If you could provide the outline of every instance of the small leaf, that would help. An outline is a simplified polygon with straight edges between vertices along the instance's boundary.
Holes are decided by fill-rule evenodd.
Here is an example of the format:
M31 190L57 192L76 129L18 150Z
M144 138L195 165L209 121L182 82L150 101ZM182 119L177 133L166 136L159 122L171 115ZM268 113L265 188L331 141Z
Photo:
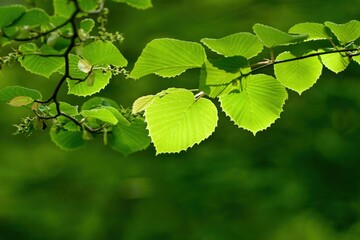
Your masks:
M265 46L269 48L273 48L279 46L292 44L300 42L305 40L308 36L303 34L293 35L289 34L272 27L261 24L254 24L253 29L256 34L261 40Z
M57 126L53 126L50 131L50 136L52 141L59 147L64 150L68 151L77 149L85 145L84 139L82 137L82 132L80 131L68 131L64 129L58 129Z
M205 44L205 45L215 52L223 55L228 57L237 56L242 56L249 59L259 54L263 50L263 45L257 37L249 33L237 33L219 39L215 39L205 38L200 41Z
M87 110L83 110L79 113L83 116L87 118L94 118L99 120L110 124L115 125L118 123L118 120L111 111L105 108L99 108L95 109Z
M2 28L10 25L24 13L26 12L26 7L22 5L11 5L7 6L1 6L0 9L0 28Z
M152 7L152 3L151 0L113 0L111 1L118 2L122 2L127 4L132 7L140 9L146 9Z
M329 54L320 55L321 61L326 68L332 71L337 74L338 73L343 71L346 69L350 62L350 60L348 56L342 56L341 53L333 53ZM325 50L319 50L320 54L322 52L325 52Z
M329 21L325 22L325 24L335 35L340 42L342 44L346 44L352 42L356 40L360 37L360 22L356 20L352 20L344 24L337 24Z
M68 114L66 115L74 116L79 114L78 110L78 106L74 106L68 103L64 102L60 102L60 108L61 112ZM54 116L55 115L57 114L57 111L55 103L52 103L48 106L49 110L49 114Z
M99 8L99 5L100 1L98 0L78 0L79 4L80 7L82 11L88 12L93 11Z
M150 135L156 149L157 154L179 152L199 143L210 136L213 132L217 124L217 110L213 103L209 100L202 98L196 100L192 92L187 90L183 90L181 91L173 92L169 93L162 97L156 98L150 106L145 110L145 117Z
M80 24L80 28L84 30L84 32L88 34L89 33L90 33L95 25L95 21L94 20L90 18L86 18L86 19L81 20Z
M307 22L305 23L300 23L295 25L289 29L289 33L296 34L307 34L310 36L304 41L316 40L320 40L327 39L331 38L328 33L325 25L320 23Z
M32 97L24 96L18 96L10 100L9 105L10 105L14 107L19 107L26 106L34 102L34 99L30 98Z
M84 47L81 53L81 56L85 59L92 65L113 65L121 67L125 67L127 65L127 61L120 52L111 42L107 41L96 41Z
M132 108L132 113L135 114L140 112L146 110L147 107L152 103L156 96L157 95L146 95L148 96L143 96L139 98L133 103Z
M87 86L91 87L93 86L95 82L96 75L94 72L90 74L86 80Z
M16 97L21 96L25 96L30 98L33 100L41 100L42 98L42 96L40 92L36 90L31 89L19 86L9 86L0 90L0 101L5 102L9 102L15 98Z
M84 59L80 59L78 63L78 67L80 70L81 71L85 73L89 73L92 69L92 67L90 63L86 60Z
M238 126L250 131L255 135L259 131L263 130L270 126L276 119L280 117L284 103L288 96L286 91L279 81L270 76L262 74L252 75L242 79L241 85L243 89L239 92L234 92L220 97L220 101L222 109L231 119Z
M206 58L205 52L202 46L198 43L182 41L174 39L168 39L156 39L147 44L137 61L130 75L132 78L136 79L154 73L163 77L173 77L182 73L188 69L201 67Z
M127 126L119 124L112 127L112 131L113 132L109 133L108 140L109 145L115 150L120 152L126 155L145 149L150 145L150 139L148 131L146 128L146 125L143 120L138 119L134 119L131 124Z
M322 64L317 56L303 59L277 64L274 67L276 77L284 86L297 92L300 94L304 91L308 89L313 86L320 77L322 72ZM283 52L276 57L276 62L295 58L297 57L288 52Z

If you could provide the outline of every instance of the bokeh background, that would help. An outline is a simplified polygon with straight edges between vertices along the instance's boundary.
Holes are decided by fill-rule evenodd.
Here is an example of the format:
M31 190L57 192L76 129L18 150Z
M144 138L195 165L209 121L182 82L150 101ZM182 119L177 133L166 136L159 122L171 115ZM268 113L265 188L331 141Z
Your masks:
M73 152L66 152L59 149L52 143L47 133L37 133L28 138L12 135L15 129L11 126L29 113L1 104L0 117L0 240L27 240L104 239L139 240L323 240L356 240L360 238L360 66L352 63L346 71L337 75L325 69L321 78L313 88L299 96L291 92L281 117L269 130L260 133L255 137L250 133L234 126L224 114L220 112L220 122L214 135L200 145L180 154L167 154L156 156L153 147L126 157L97 142L89 143L86 148ZM153 0L154 8L142 12L124 5L107 1L110 9L109 30L123 32L126 40L119 48L130 61L130 68L147 42L155 38L169 37L198 42L203 37L221 37L237 32L252 31L252 25L259 22L287 31L294 24L307 21L318 22L330 21L341 23L360 18L360 1L348 0L171 0ZM197 88L198 70L192 70L175 79L163 79L153 76L146 77L136 82L120 78L114 78L109 86L99 96L111 97L124 106L129 106L139 96L151 94L172 86ZM10 85L20 85L40 89L46 97L52 92L58 77L47 79L26 73L16 65L0 70L0 88ZM73 103L82 103L84 98L67 97L65 88L61 93L64 99ZM51 12L51 0L37 0L38 4ZM27 2L19 1L1 0L0 5Z

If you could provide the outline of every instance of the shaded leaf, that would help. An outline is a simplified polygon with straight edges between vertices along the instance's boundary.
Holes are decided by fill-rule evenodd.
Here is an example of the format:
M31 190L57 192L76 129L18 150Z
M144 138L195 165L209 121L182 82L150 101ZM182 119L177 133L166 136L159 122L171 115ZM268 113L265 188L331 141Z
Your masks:
M78 111L78 106L74 106L68 103L64 102L60 102L60 108L61 112L65 113L71 116L74 116L79 114ZM51 103L48 107L49 107L49 114L54 116L55 115L57 114L56 106L55 103Z
M49 23L50 19L47 13L42 9L37 8L34 8L30 9L19 18L12 26L28 26L32 27L42 25Z
M52 141L59 147L64 150L74 150L82 147L85 143L83 138L82 137L82 132L80 131L70 131L63 129L58 129L58 127L57 126L53 126L50 131L50 136Z
M9 6L1 6L0 9L0 28L10 25L24 13L26 12L26 7L22 5L11 5Z
M33 100L41 100L42 98L42 96L40 92L36 90L31 89L19 86L9 86L0 90L0 101L5 102L9 102L15 98L20 96L24 97L25 96L30 98Z
M140 9L146 9L152 7L152 1L150 0L113 0L111 1L118 2L122 2L127 4L132 7L134 7Z

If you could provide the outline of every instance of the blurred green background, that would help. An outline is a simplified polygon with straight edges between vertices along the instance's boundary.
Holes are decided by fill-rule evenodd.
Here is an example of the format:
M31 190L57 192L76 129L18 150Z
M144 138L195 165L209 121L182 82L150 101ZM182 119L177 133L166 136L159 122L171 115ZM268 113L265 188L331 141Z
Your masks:
M28 138L12 135L15 129L11 126L29 113L2 104L0 123L0 239L32 240L59 239L184 240L333 240L360 240L360 66L352 63L346 71L337 75L326 70L316 85L300 97L291 91L282 116L271 128L254 136L250 133L236 127L221 112L219 125L214 135L200 145L180 154L156 156L153 148L125 157L98 142L90 143L86 148L73 152L64 152L57 148L46 133L37 133ZM341 23L360 18L360 1L348 0L311 0L153 0L154 8L144 11L135 10L125 5L107 1L111 12L108 26L110 30L123 32L126 40L119 48L132 64L137 59L146 43L154 38L169 37L193 41L206 37L221 37L238 32L251 31L252 25L258 22L273 26L285 31L296 23L310 21L319 22L330 21ZM198 70L192 70L176 79L162 79L151 75L136 82L115 77L109 86L99 96L111 97L124 106L128 106L139 96L155 93L170 86L197 87ZM0 87L19 85L40 89L45 97L51 94L58 77L47 79L26 73L15 64L0 71ZM60 94L71 103L81 103L84 98L66 97L66 86ZM38 0L38 5L46 7L51 13L50 0ZM26 1L2 1L0 5Z

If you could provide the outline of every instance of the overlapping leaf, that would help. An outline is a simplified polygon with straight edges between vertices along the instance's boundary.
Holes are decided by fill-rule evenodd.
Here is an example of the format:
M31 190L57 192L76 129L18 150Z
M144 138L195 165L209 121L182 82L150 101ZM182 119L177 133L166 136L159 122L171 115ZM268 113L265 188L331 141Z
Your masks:
M26 7L22 5L12 5L8 6L4 6L0 7L0 28L5 27L11 24L23 14L26 12Z
M83 116L87 118L92 118L100 120L106 123L108 123L112 125L116 125L118 122L118 120L112 112L111 110L104 108L94 108L96 109L87 110L83 110L79 113Z
M335 35L340 42L340 43L345 44L352 42L356 40L360 37L360 22L356 20L353 20L343 24L337 24L329 21L325 22L325 24Z
M150 139L148 131L146 128L146 124L143 120L139 119L134 119L130 125L126 125L120 124L112 127L112 131L109 135L109 144L113 149L122 153L126 155L145 149L149 146L151 140Z
M170 153L179 152L199 143L210 136L216 127L218 118L217 115L217 110L211 101L203 98L196 99L191 91L185 90L168 93L162 97L156 98L146 110L145 113L145 117L150 135L156 149L157 154L164 153Z
M41 100L42 98L42 96L40 92L36 90L23 87L19 86L9 86L0 90L0 101L9 103L10 101L16 97L22 96L29 97L34 100Z
M289 33L298 34L308 34L309 37L304 41L317 40L329 39L330 37L328 33L328 30L325 25L320 23L307 22L305 23L300 23L295 25L289 29Z
M249 59L259 54L263 50L263 45L259 39L255 36L249 33L237 33L218 39L205 38L200 41L208 47L215 52L223 55L228 57L237 56L242 56Z
M309 35L303 34L291 35L275 28L266 25L260 24L254 24L253 29L256 34L258 38L260 38L264 45L269 48L273 48L279 46L292 44L300 42L305 40L308 36Z
M59 147L64 150L70 151L71 150L75 150L82 147L85 143L83 138L82 133L80 130L76 131L71 131L64 129L58 129L57 126L53 126L50 131L50 136L52 141Z
M42 25L49 23L50 19L48 15L44 10L37 8L32 8L27 11L17 20L11 25L14 26L28 26L32 27Z
M192 42L182 41L174 39L168 39L156 39L147 44L137 61L130 75L132 78L137 79L146 75L154 73L163 77L174 77L191 68L196 68L201 67L204 62L206 57L204 49L200 44Z
M297 92L300 94L304 91L308 89L313 86L320 77L322 72L322 64L317 56L311 57L287 62L283 62L274 66L275 73L276 77L284 86ZM297 58L289 52L283 52L276 57L276 62L286 61L287 60Z
M324 66L335 73L338 73L344 71L347 67L349 65L350 61L349 57L345 55L342 55L342 53L338 53L334 52L336 53L324 54L320 56L322 62ZM319 50L320 54L322 52L326 52L323 50Z
M222 109L238 126L250 131L255 135L259 131L266 129L268 127L279 117L286 99L287 99L287 93L284 87L280 83L279 81L270 76L262 74L252 75L242 79L241 83L242 87L241 91L231 93L220 97L220 101Z

